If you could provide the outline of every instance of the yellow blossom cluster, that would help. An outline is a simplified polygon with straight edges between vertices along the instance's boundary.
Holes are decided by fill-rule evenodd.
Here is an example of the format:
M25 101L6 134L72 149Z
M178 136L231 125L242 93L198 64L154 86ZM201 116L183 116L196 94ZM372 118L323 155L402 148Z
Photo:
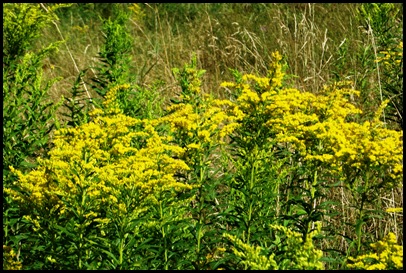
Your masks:
M397 46L397 47L392 50L386 51L381 51L380 54L381 56L378 57L376 61L377 62L383 63L387 69L391 69L395 65L399 65L403 60L403 41L401 41Z
M178 80L182 88L181 101L171 105L166 110L166 115L153 121L154 126L169 125L170 132L174 137L175 142L182 147L193 154L200 153L199 159L203 150L208 151L208 147L213 147L218 144L225 143L225 139L238 127L238 120L240 120L242 112L231 101L214 99L212 95L203 93L201 89L201 77L206 71L196 69L196 57L194 57L191 64L185 66L182 70L178 69L174 69L174 73ZM189 157L189 152L186 157Z
M332 172L341 172L345 169L360 170L368 170L373 166L383 171L392 180L401 181L403 174L403 131L396 131L385 128L385 124L380 121L380 116L388 101L386 101L378 108L372 120L361 123L355 121L363 112L352 103L354 96L359 96L359 92L350 88L352 82L339 82L325 88L318 95L308 92L302 92L294 88L280 88L272 84L273 80L267 77L263 78L252 75L244 75L239 83L226 82L222 84L223 87L234 88L242 92L234 103L234 107L243 113L238 115L248 123L255 123L258 119L265 120L265 124L273 134L276 143L289 143L307 161L319 162L331 167ZM274 75L283 75L280 65L273 64L275 68Z
M396 208L387 208L386 211L388 213L398 213L403 212L403 208L399 208L400 207Z
M4 245L3 246L3 270L20 270L22 269L22 265L21 261L18 260L18 256L17 255L11 247Z
M185 140L184 147L191 149L200 149L205 145L211 145L217 143L224 143L225 137L229 135L238 125L236 121L241 118L237 115L233 115L234 111L239 109L229 109L228 101L224 100L215 100L211 97L206 97L198 107L188 103L175 104L168 107L167 110L169 114L151 122L156 126L159 124L170 124L170 130L176 137L174 138Z
M319 149L307 150L305 157L306 160L314 160L327 163L341 171L344 166L359 169L366 169L374 166L386 169L389 175L394 179L399 179L402 175L402 168L403 154L402 133L384 128L382 123L377 118L371 122L366 121L362 124L351 122L346 122L338 117L335 117L301 128L296 127L298 134L302 134L308 143L312 140L318 144ZM295 127L291 127L293 133Z
M258 77L251 74L246 74L248 75L243 75L241 83L224 82L220 85L223 87L227 87L234 88L242 90L241 94L238 98L236 103L239 109L245 113L254 111L258 106L258 105L263 103L267 101L269 97L276 93L275 91L265 91L263 94L261 91L270 89L269 78ZM251 82L254 82L255 86L257 90L251 88Z
M224 233L224 236L234 243L237 247L242 250L238 250L236 247L232 247L233 253L238 257L242 259L241 263L246 266L250 270L278 270L278 266L274 259L275 254L272 254L268 257L261 254L262 248L259 246L252 246L243 242L242 240L233 235Z
M53 148L49 153L49 159L38 159L39 167L26 175L11 167L11 171L17 175L19 179L14 184L20 189L6 188L5 192L9 193L13 199L23 205L40 210L47 209L58 210L60 215L65 213L69 207L76 206L82 207L77 202L78 195L85 199L86 203L92 204L93 211L78 210L85 218L100 219L103 209L109 208L118 215L125 215L131 205L138 206L138 211L142 210L148 203L155 202L163 191L178 191L191 190L191 186L175 179L176 174L189 170L185 162L178 159L184 152L183 148L170 144L171 136L160 136L149 120L141 120L123 115L119 110L114 108L114 93L120 90L114 87L108 95L105 104L107 108L105 112L97 108L91 115L93 120L78 127L61 129L55 132ZM123 201L128 200L126 196L130 196L131 204Z
M261 77L251 74L242 75L241 82L237 83L231 82L224 82L220 85L225 88L233 88L241 91L235 103L235 111L241 111L239 118L250 113L257 112L260 114L265 114L261 108L265 106L270 102L272 97L277 94L277 91L281 88L284 75L281 63L282 57L280 53L277 51L272 53L272 57L274 61L270 64L270 68L267 77Z
M391 231L380 241L371 244L371 247L374 249L375 253L371 253L364 255L359 256L355 258L349 256L349 260L353 262L352 264L348 264L348 267L351 268L371 270L403 269L403 246L397 244L396 236Z
M234 254L242 259L241 263L249 269L256 270L267 270L271 269L275 270L298 269L324 269L323 263L319 260L323 257L323 252L315 248L311 239L321 231L321 223L317 221L317 229L307 235L306 242L303 242L302 235L283 226L277 225L271 225L271 228L276 231L280 231L286 238L286 249L288 250L281 255L276 257L273 252L268 258L262 254L263 249L259 246L253 246L243 242L235 236L225 233L223 236L229 239L235 246L231 248Z
M323 256L323 252L315 248L312 238L321 232L321 222L315 222L316 229L306 235L306 239L304 243L303 241L302 234L291 230L286 227L279 225L270 225L276 231L280 231L286 235L287 248L289 252L286 258L281 261L279 265L280 269L309 269L324 270L324 265L320 260Z
M226 137L234 131L239 125L237 121L242 119L242 111L229 100L224 100L214 99L210 94L202 97L198 105L187 101L180 103L171 105L166 109L167 114L160 118L150 122L155 126L168 124L170 128L171 133L181 146L189 150L192 149L200 150L205 146L212 146L218 143L224 143Z
M282 60L282 55L277 51L273 52L272 52L271 56L273 60L268 71L268 75L266 76L270 79L269 83L270 85L270 89L277 89L281 87L283 83L283 79L285 75L282 69L283 69L281 62Z
M105 96L105 98L103 102L103 105L107 108L104 112L108 115L112 115L116 114L121 113L119 103L117 99L118 97L118 93L130 88L130 84L121 84L123 85L118 85L110 89Z

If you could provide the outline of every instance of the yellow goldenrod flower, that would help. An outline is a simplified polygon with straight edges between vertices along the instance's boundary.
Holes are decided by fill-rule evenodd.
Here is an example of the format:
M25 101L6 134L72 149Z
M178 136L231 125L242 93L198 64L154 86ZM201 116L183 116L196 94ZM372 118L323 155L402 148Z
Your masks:
M388 213L392 213L403 212L403 208L387 208L386 211Z
M349 261L353 263L348 265L349 268L353 268L370 270L374 270L378 269L382 270L387 269L403 269L403 246L397 244L396 235L390 232L380 241L371 244L371 246L377 253L369 253L365 255L361 255L356 258L349 257Z

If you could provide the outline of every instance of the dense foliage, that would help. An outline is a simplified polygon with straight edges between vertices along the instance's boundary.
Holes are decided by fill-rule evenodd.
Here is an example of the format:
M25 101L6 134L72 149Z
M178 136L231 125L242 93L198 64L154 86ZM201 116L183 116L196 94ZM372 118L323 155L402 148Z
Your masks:
M43 79L41 65L44 59L61 46L58 42L36 51L31 48L41 29L58 21L55 11L60 8L59 15L65 17L70 7L51 5L46 9L39 4L4 4L5 41L3 63L3 182L3 269L330 269L403 269L403 227L399 220L403 211L395 194L403 188L403 133L399 102L399 96L388 87L398 88L403 44L389 39L383 30L377 41L387 50L375 55L374 64L383 64L382 82L387 93L374 97L377 106L371 107L351 81L340 79L308 91L293 85L287 61L278 49L268 54L270 62L265 73L231 70L234 79L223 80L219 87L222 95L204 89L204 77L209 71L200 69L197 54L183 68L172 68L171 73L178 86L177 93L164 96L156 91L163 82L146 85L132 74L131 36L127 25L129 21L141 23L150 16L143 5L114 5L113 9L100 12L105 39L98 56L99 63L79 71L69 96L51 103L47 99L48 91L57 79ZM359 8L359 17L374 29L382 29L387 22L376 23L395 10L395 6L366 5ZM197 5L179 5L188 16L182 20L195 21L199 13ZM158 19L175 6L164 4L156 15ZM104 4L83 4L74 9L102 8ZM57 119L56 112L63 103L65 119ZM209 7L219 12L225 12L220 3ZM159 27L160 22L146 23L146 29ZM229 5L237 9L255 7ZM13 41L22 36L23 44ZM395 123L387 123L390 114ZM13 25L18 17L20 28ZM42 23L32 25L34 19ZM159 4L149 7L159 9Z

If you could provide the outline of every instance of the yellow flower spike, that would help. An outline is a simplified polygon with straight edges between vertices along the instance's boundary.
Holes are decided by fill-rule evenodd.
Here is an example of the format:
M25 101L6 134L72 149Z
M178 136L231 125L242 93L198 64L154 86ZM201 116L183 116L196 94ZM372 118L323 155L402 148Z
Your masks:
M231 82L223 82L219 85L222 87L234 87L238 84Z
M119 212L125 214L127 213L127 209L125 204L121 203L118 205Z
M384 100L375 112L373 119L373 123L377 124L378 126L381 122L380 121L380 117L381 117L384 111L384 110L388 104L390 100L388 99L386 100Z
M269 76L271 80L270 87L272 89L274 89L282 87L283 80L284 74L282 70L282 64L281 66L280 62L282 59L282 55L277 51L276 51L271 54L273 61L270 66L269 72Z
M197 143L192 143L190 144L189 144L185 147L188 149L194 149L199 150L201 149L201 145Z
M95 109L89 112L89 115L92 117L96 117L102 114L103 114L103 110L99 108L95 108Z
M394 213L403 212L403 208L399 208L401 207L397 208L387 208L385 211L388 213Z
M8 246L4 245L3 246L3 270L21 270L22 268L22 262L18 260L18 256L12 248Z
M351 268L372 270L381 269L379 270L388 269L403 269L403 246L397 244L396 236L391 231L380 241L371 244L371 246L375 251L377 253L369 253L365 255L361 255L356 258L349 257L349 261L353 262L352 264L348 264L348 267Z
M242 250L240 252L236 247L232 247L232 251L236 256L241 258L241 264L248 266L249 269L254 270L267 270L272 269L276 270L279 269L277 264L274 259L275 255L276 254L272 254L268 257L261 255L261 250L262 250L260 246L252 246L243 242L242 240L233 235L228 234L224 232L223 236L230 240L236 246Z
M242 79L245 81L253 80L261 89L265 90L269 88L269 82L270 82L268 78L258 77L254 75L250 74L246 74L242 76Z
M261 101L260 98L257 93L251 90L249 85L245 84L243 84L243 90L241 96L239 97L237 101L247 106L244 108L249 108L251 103L255 105Z
M200 130L202 131L198 131L198 137L202 139L201 140L204 142L209 143L211 142L210 136L210 132L207 130Z

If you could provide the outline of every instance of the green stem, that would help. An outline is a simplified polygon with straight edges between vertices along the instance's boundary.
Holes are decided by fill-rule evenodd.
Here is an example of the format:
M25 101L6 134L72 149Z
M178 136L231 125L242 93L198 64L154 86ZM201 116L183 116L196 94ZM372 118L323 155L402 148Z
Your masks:
M4 237L6 240L6 245L8 245L8 230L9 224L10 220L9 222L8 211L9 211L8 208L5 212L5 214L3 215L6 220L6 223L3 225L4 229L3 228L4 232Z
M119 265L121 270L121 266L123 262L123 257L124 243L125 239L123 238L122 238L120 243L119 252Z
M82 228L80 227L79 245L79 249L78 256L79 262L78 260L79 264L79 269L82 269L82 238L83 240Z
M78 211L79 221L82 222L79 227L79 246L78 253L79 265L79 269L82 269L82 254L84 243L83 237L84 233L84 222L86 221L84 216L83 215L85 214L86 194L86 190L83 189L81 184L82 193L81 200L81 206Z
M161 230L161 231L164 243L164 250L165 266L165 270L168 270L168 254L167 243L165 231L164 227L162 225ZM163 211L162 202L160 202L160 214L161 222L163 219Z
M358 222L356 227L357 239L357 252L359 253L361 246L361 237L363 221L363 210L364 198L362 197L360 210L359 213L359 217Z
M317 182L317 174L318 176L317 168L314 172L313 181L311 184L309 182L310 199L311 197L310 202L312 205L313 211L315 210L316 206L316 201L315 197ZM307 238L307 234L309 234L314 226L314 222L311 220L308 221L306 233L304 234L303 241L306 242Z
M361 245L362 225L364 224L363 219L364 215L363 214L363 209L365 201L365 190L362 194L361 199L361 203L359 213L359 217L357 225L356 234L357 232L357 249L358 253L359 253L361 246Z
M201 248L201 240L203 236L202 233L202 229L204 221L203 209L204 205L204 197L202 193L202 184L204 180L205 176L205 173L204 160L201 159L200 163L199 182L200 188L198 192L199 200L199 219L197 233L197 247L196 251L198 261Z
M252 219L253 211L253 204L254 202L252 196L253 193L252 193L255 183L256 167L255 165L256 161L255 158L252 164L250 177L249 196L249 203L248 214L247 233L247 239L245 243L249 244L250 238L250 224Z
M369 179L367 173L365 176L365 186L362 190L361 197L361 202L359 211L359 215L358 222L356 226L357 242L357 250L358 254L361 248L361 242L362 228L363 223L364 225L363 219L364 215L363 214L363 209L365 202L366 198L366 194L368 190L368 185Z

